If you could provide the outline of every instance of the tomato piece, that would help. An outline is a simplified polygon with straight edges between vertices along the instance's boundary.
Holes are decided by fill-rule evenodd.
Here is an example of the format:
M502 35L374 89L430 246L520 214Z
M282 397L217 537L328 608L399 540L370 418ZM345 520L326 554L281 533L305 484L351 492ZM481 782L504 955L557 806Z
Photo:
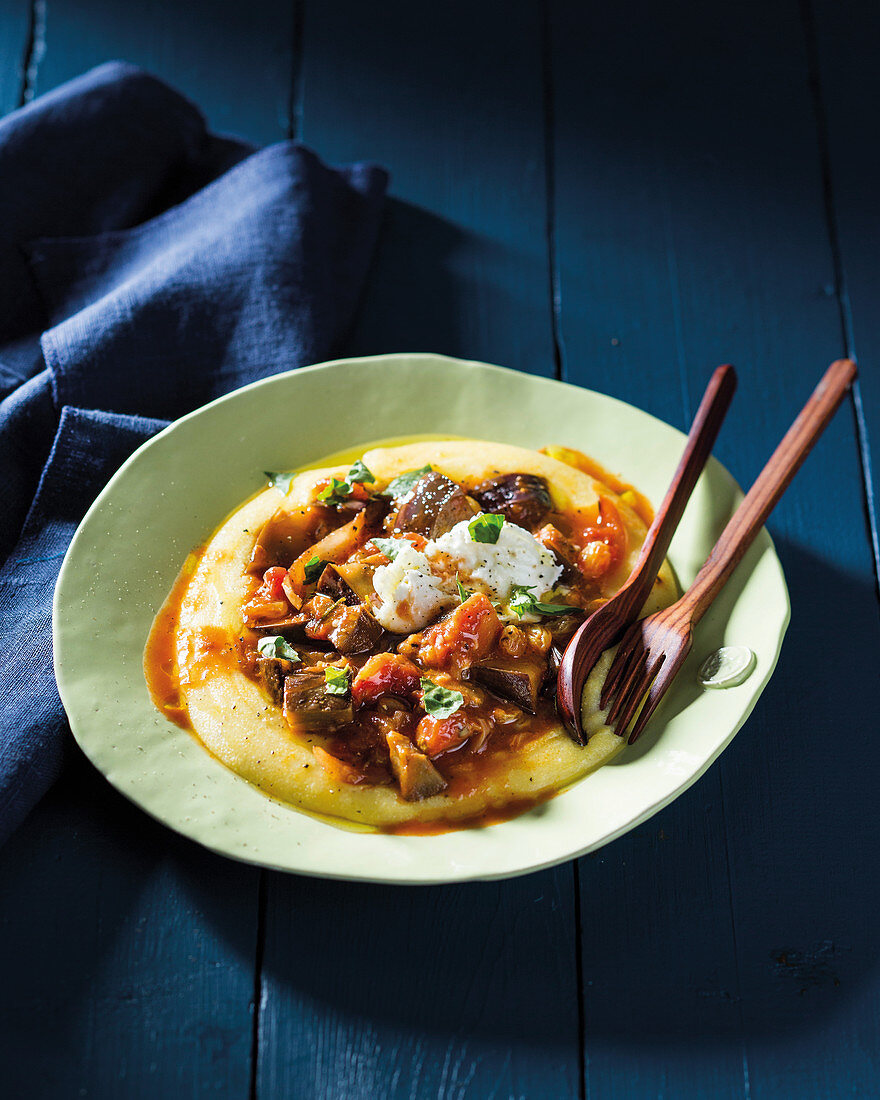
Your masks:
M627 532L616 506L607 498L599 498L598 513L594 522L576 533L575 540L580 548L577 563L578 568L583 575L592 580L601 578L617 567L624 558L627 547Z
M430 757L434 757L459 746L470 737L472 732L463 711L460 710L446 718L438 718L427 716L421 719L417 726L414 739L417 746Z
M281 566L274 566L266 570L263 576L263 582L257 594L259 596L263 596L268 599L275 600L284 598L283 583L288 570Z
M261 585L243 607L243 616L246 622L269 621L282 618L289 613L289 604L283 588L283 583L287 573L286 568L275 566L265 571Z
M424 665L441 668L453 664L463 669L489 654L503 626L486 594L476 592L439 623L425 631L419 650L419 659Z
M411 661L397 654L381 653L372 656L367 660L354 679L351 690L353 702L359 706L365 705L384 695L392 695L405 696L412 693L420 686L420 671Z

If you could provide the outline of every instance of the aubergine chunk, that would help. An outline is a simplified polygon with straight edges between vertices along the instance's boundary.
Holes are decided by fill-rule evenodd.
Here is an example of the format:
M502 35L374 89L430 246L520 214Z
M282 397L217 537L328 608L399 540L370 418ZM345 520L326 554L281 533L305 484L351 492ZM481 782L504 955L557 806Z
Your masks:
M521 657L519 658L500 658L485 660L473 665L470 670L470 677L500 696L513 702L529 713L534 713L537 707L538 697L546 672L546 661Z
M381 527L382 522L392 507L392 501L388 498L377 496L372 496L365 501L361 500L347 499L335 505L335 509L340 516L347 516L354 515L361 511L367 511L366 520L369 527Z
M372 497L365 502L361 510L362 522L361 529L364 538L360 541L364 541L374 534L382 534L384 521L390 509L391 503L388 499L381 497Z
M552 502L547 481L542 477L530 474L514 473L504 475L485 481L472 490L471 494L479 503L485 512L504 515L508 521L530 530L538 526L552 508Z
M385 735L389 753L392 772L397 780L402 798L410 802L420 801L440 793L447 787L446 781L427 756L416 748L407 736L401 733L389 731Z
M586 614L582 609L573 607L572 614L561 614L545 621L542 625L550 632L553 646L560 646L563 650L576 631L584 621Z
M578 560L579 550L569 539L565 538L559 530L548 522L537 531L533 532L536 539L554 554L558 565L562 566L561 582L570 585L576 584L584 579L578 567Z
M458 484L440 473L430 472L422 477L402 500L394 520L393 533L414 532L430 539L438 538L463 520L469 520L480 511Z
M310 622L310 617L307 613L295 612L289 616L272 622L263 622L254 625L254 629L269 634L279 634L289 641L303 641L307 639L306 626Z
M340 597L323 612L314 606L316 599L306 606L311 610L312 616L305 629L307 637L317 642L329 644L341 654L354 654L367 652L372 649L384 634L384 630L366 606L358 601L354 606L343 602L344 597ZM322 606L328 594L322 593Z
M257 671L260 684L274 703L279 706L283 706L284 696L284 677L296 667L294 662L282 658L270 657L259 657L257 661Z
M361 605L356 608L346 609L348 613L340 618L340 622L333 625L329 638L335 649L342 654L349 655L364 653L372 650L384 634L384 629L368 609Z
M327 565L321 574L316 587L316 592L328 596L334 600L344 599L346 605L356 605L361 602L358 596L340 574L336 567L332 565Z
M334 568L342 579L361 601L366 601L374 594L373 578L376 566L361 562L349 562L335 565Z
M315 541L317 532L334 518L331 509L316 505L308 505L291 509L280 506L264 524L257 537L246 571L253 574L262 573L268 566L281 564L289 565Z
M353 708L350 694L342 695L334 694L328 691L323 670L308 670L289 674L285 677L283 703L285 718L294 729L308 732L329 733L353 721Z

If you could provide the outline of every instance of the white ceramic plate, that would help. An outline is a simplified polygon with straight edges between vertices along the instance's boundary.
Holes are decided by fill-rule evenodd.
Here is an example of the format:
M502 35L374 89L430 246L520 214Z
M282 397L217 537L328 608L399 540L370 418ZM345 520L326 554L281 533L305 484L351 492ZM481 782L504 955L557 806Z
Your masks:
M157 819L207 847L236 859L311 875L394 883L432 883L506 877L543 868L597 848L649 817L692 784L730 742L753 708L775 665L789 616L786 584L769 536L763 531L697 632L694 651L640 743L568 791L527 814L500 825L427 837L353 833L313 819L266 796L220 764L192 736L162 718L149 700L141 660L149 628L187 553L205 540L229 512L264 483L263 471L293 469L330 453L381 438L432 433L487 438L536 448L552 442L577 446L659 502L677 463L685 440L680 432L628 405L593 392L500 368L432 355L402 354L329 363L274 377L239 390L180 420L140 448L114 476L81 523L62 565L54 605L54 662L60 694L79 745L116 788ZM729 474L712 459L692 498L669 554L681 584L688 586L741 495ZM695 670L721 644L746 644L757 654L757 668L743 685L723 691L702 691Z

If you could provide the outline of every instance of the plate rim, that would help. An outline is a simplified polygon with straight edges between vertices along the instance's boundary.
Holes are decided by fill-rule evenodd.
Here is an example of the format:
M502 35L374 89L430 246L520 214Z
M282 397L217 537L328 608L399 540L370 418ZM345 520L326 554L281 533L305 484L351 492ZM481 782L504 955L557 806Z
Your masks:
M606 845L647 821L698 781L732 741L752 713L776 668L791 616L790 598L784 572L772 539L765 527L760 534L776 568L784 607L771 656L760 679L749 679L749 698L723 740L678 785L655 800L629 820L587 844L546 859L496 871L479 869L420 874L414 877L354 869L326 870L287 865L254 855L246 855L210 841L197 829L189 830L179 821L170 821L102 766L78 714L71 714L65 695L71 696L61 626L65 614L64 599L88 530L133 465L143 462L145 455L197 418L248 394L333 368L401 362L472 368L557 391L559 387L591 396L645 417L684 440L685 434L658 417L623 400L586 387L493 364L428 352L398 352L356 357L342 357L271 375L225 394L175 420L144 442L123 462L96 497L78 525L61 564L52 601L53 666L59 693L73 736L83 753L111 785L150 817L209 850L242 863L304 876L392 885L433 885L456 882L498 880L537 872L576 859ZM261 791L260 796L288 811L310 817ZM743 493L727 469L713 459L731 482L736 499ZM231 770L200 745L201 750L223 771ZM198 740L186 730L177 730L181 736ZM428 838L399 838L419 843ZM353 840L359 835L350 831Z

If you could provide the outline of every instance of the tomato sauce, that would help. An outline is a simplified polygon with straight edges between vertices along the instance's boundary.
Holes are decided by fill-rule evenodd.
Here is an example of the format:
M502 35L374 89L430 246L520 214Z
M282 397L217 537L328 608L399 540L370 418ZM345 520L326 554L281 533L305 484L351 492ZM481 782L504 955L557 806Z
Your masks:
M388 745L407 737L452 804L492 785L501 787L526 746L559 727L553 695L547 688L555 667L548 657L552 631L545 630L543 644L525 636L526 624L502 626L488 597L480 592L462 595L462 603L438 622L408 636L386 634L378 651L346 651L334 636L356 612L334 591L329 597L313 590L327 562L375 570L378 550L364 548L370 541L367 507L346 523L341 512L334 527L327 519L328 508L315 504L264 528L247 571L253 582L238 635L216 625L189 626L183 639L178 630L180 606L201 552L191 555L155 620L144 652L144 669L150 695L160 712L182 729L193 730L180 687L202 687L221 668L234 667L267 691L287 720L292 738L311 743L318 764L345 783L395 787L400 780L400 760L391 760ZM561 646L571 631L562 628L567 618L578 622L620 584L615 574L627 549L627 526L615 505L601 495L597 504L579 511L546 513L535 538L554 551L565 569L571 602L542 612L563 616L552 644ZM320 678L330 664L347 676L353 707L335 728L317 730L298 721L295 705L288 714L288 689L311 691L304 680ZM403 835L434 835L453 830L487 826L517 817L559 793L552 791L514 800L464 820L441 819L382 827L378 831ZM540 663L544 671L530 681L530 699L496 692L498 680L472 679L471 666L484 660L507 676L509 667ZM425 678L441 691L458 696L459 731L443 726L454 713L422 718L428 706L422 695ZM267 651L256 644L295 628L305 629L306 641L293 640L302 662L286 660L283 652L266 661ZM613 487L633 494L628 506L649 521L650 506L622 483ZM283 697L266 682L266 665L277 670L281 657ZM585 456L579 456L581 469L612 482L605 471L584 468ZM313 577L305 569L314 559L322 569ZM418 544L426 539L411 531L403 536ZM182 642L187 650L179 668L177 655Z
M175 648L176 632L180 603L190 579L192 570L189 561L178 576L170 593L155 619L144 652L143 666L148 689L154 704L161 713L176 725L193 732L186 707L181 697Z

